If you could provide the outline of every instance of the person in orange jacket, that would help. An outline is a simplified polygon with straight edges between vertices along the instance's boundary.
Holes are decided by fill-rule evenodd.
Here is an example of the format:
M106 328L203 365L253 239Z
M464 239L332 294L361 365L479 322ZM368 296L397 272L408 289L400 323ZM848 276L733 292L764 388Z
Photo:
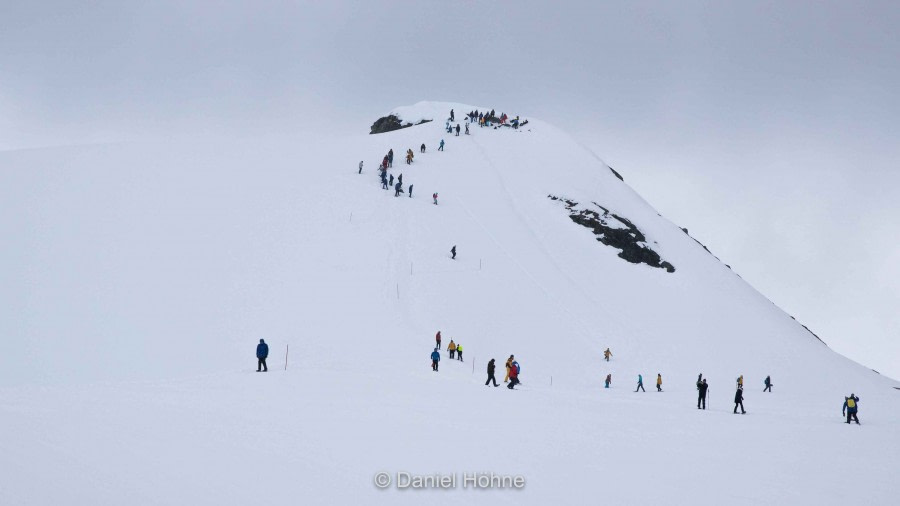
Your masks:
M449 352L450 359L454 359L457 347L457 346L453 339L451 339L447 349Z
M656 382L657 391L659 392L663 391L661 389L662 381L661 374L658 373L658 376Z
M504 383L508 383L510 378L510 370L512 366L512 362L514 361L514 357L515 356L511 355L510 356L506 362L506 375L504 381Z

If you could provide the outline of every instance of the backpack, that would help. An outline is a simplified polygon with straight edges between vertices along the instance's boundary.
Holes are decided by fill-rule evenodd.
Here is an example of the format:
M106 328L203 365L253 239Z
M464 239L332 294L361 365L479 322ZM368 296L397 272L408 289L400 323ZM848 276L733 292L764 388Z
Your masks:
M851 409L856 407L856 403L854 397L853 399L852 397L847 399L847 404L848 408L852 408Z
M521 371L519 363L516 361L517 362L513 362L513 364L516 368L516 371L518 375Z

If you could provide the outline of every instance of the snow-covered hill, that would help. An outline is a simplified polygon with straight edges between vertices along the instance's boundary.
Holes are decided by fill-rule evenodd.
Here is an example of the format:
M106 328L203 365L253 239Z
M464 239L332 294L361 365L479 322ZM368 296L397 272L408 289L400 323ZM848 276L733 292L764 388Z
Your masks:
M120 504L361 503L591 504L841 503L851 500L890 505L900 491L893 477L900 453L900 394L895 383L835 353L644 201L603 162L559 129L533 118L522 129L470 127L471 135L450 135L443 130L451 107L459 120L474 106L428 102L391 111L405 122L434 121L370 136L362 124L345 138L318 137L265 142L133 144L0 153L2 302L0 330L9 344L0 361L0 448L6 457L0 482L1 504ZM451 490L378 490L372 480L380 472L459 476ZM519 391L484 386L486 360L496 358L500 374L510 353L523 365ZM515 491L462 488L463 472L523 476L526 486ZM439 373L431 372L429 357L437 330L465 346L465 363L443 358ZM391 173L414 187L412 198L381 189L376 167L391 147L396 155ZM841 424L840 405L851 392L860 396L860 427ZM259 337L271 344L270 373L256 374L254 350ZM697 411L694 382L701 372L710 382L710 410ZM732 415L735 377L744 375L746 416ZM643 374L648 392L633 393L637 374ZM773 393L762 393L765 375L773 376ZM653 389L656 373L662 373L664 393ZM411 166L402 162L407 148L416 153ZM614 352L610 363L601 360L607 346ZM605 375L612 374L612 389L602 388Z

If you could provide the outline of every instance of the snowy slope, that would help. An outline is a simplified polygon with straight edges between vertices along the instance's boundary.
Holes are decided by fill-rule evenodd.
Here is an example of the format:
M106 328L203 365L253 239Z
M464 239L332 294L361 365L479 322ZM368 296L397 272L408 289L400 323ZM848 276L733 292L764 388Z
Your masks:
M646 203L595 156L557 128L533 119L520 131L471 127L472 136L451 136L442 130L451 106L460 120L470 105L428 102L392 111L406 121L435 120L386 134L323 137L264 142L136 144L0 153L0 231L8 244L0 253L3 285L0 330L18 352L2 355L0 452L7 457L0 478L1 504L119 504L360 503L587 504L603 498L617 504L838 503L851 499L889 505L900 490L893 478L900 452L898 384L834 353ZM635 225L675 272L627 262L572 219L562 203L549 195L603 208ZM527 484L523 490L377 490L372 481L378 471L457 474L479 471L523 475ZM518 392L484 387L486 359L495 358L502 377L503 361L512 352L521 361L523 386ZM396 152L392 173L415 185L413 199L380 189L375 167L390 147ZM443 358L440 373L431 372L428 359L436 331L465 345L465 364ZM860 396L861 427L840 424L840 404L851 391ZM257 375L252 351L260 336L271 344L270 373ZM710 411L696 411L694 381L701 371L711 384ZM745 375L747 416L731 415L734 379ZM632 393L638 373L643 374L648 393ZM775 392L762 394L762 379L772 374ZM665 393L654 392L655 373L663 374ZM407 147L416 153L412 166L402 163ZM615 353L610 364L600 360L606 346ZM601 388L607 372L613 375L613 389ZM284 370L285 346L290 345L289 368Z

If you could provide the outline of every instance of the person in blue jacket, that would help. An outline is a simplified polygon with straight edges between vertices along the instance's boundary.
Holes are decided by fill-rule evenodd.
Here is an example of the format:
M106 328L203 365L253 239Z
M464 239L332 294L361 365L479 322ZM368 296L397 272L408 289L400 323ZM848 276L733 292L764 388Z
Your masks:
M257 372L267 372L267 367L266 360L269 351L268 346L262 338L257 346L256 355L258 359L258 367Z
M851 393L850 397L845 397L845 401L843 405L842 414L845 414L847 419L845 423L850 424L851 422L851 418L859 425L860 423L858 419L857 414L859 398L852 393Z
M643 385L642 376L643 375L639 374L637 387L635 391L636 392L640 390L645 392Z
M445 150L444 149L444 141L445 140L441 139L438 150L441 151Z
M432 363L432 367L433 371L437 372L440 359L440 354L438 348L434 348L434 350L431 355Z

